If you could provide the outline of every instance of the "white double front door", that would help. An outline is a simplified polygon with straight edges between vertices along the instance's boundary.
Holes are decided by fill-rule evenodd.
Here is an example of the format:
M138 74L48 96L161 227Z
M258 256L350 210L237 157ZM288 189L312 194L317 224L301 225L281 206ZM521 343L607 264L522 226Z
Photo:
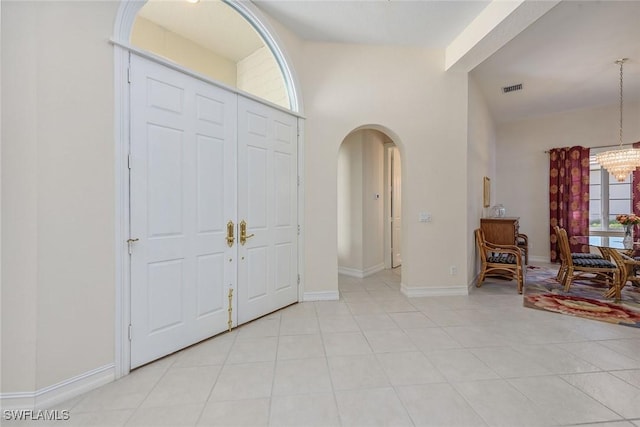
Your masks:
M130 67L131 83L130 205L131 303L131 369L295 302L298 298L297 139L299 118L172 69L162 64L132 54ZM246 224L245 237L241 236L240 223Z

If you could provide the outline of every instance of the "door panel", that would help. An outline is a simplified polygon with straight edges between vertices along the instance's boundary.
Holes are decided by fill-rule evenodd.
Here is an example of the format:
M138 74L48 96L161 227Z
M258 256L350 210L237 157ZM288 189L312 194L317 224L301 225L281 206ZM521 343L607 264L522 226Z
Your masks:
M233 289L231 322L234 327L297 301L297 118L279 110L245 98L166 67L161 64L131 55L131 160L130 183L131 237L140 239L131 246L131 369L200 341L229 328L229 290ZM226 241L227 222L234 221L235 243L230 248ZM240 246L238 222L246 220L248 241Z
M136 367L219 333L228 327L227 293L230 286L235 286L237 270L234 248L226 246L226 222L236 217L236 99L234 95L158 64L133 55L131 62L133 80L131 84L131 236L140 240L132 244L131 267L131 320L132 324L131 367Z
M297 272L297 260L291 255L297 252L297 119L278 110L243 97L238 97L238 157L247 160L238 164L238 219L247 221L247 235L255 235L248 239L245 245L239 246L238 282L244 285L238 287L238 322L243 323L279 309L298 300Z

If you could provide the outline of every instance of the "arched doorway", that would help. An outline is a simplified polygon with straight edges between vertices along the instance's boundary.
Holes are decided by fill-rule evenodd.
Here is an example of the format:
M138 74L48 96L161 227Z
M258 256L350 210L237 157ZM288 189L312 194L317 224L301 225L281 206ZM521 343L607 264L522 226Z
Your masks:
M153 233L140 237L134 234L156 227L160 238L183 235L181 213L189 213L201 208L213 213L217 208L216 201L173 209L174 203L186 200L198 200L198 195L171 200L152 188L166 185L182 193L202 191L201 183L208 183L213 193L216 187L206 175L230 165L238 169L219 174L226 180L224 192L216 192L226 202L218 219L230 217L234 227L206 224L213 216L193 216L192 228L204 235L219 235L214 240L229 243L192 256L190 273L197 284L202 272L220 278L216 294L196 289L190 292L198 297L207 293L209 307L197 304L192 317L197 320L216 311L219 325L226 310L227 289L222 287L229 283L229 305L252 304L271 292L267 288L280 290L289 287L296 290L281 306L297 301L301 270L298 232L302 200L295 182L302 171L297 151L301 143L302 118L294 112L301 110L296 81L283 49L255 8L249 4L226 2L256 30L275 57L287 92L289 108L279 108L245 92L236 90L197 71L131 45L128 41L143 2L126 0L120 5L114 33L115 62L117 210L119 218L116 233L117 270L116 291L116 376L120 377L145 361L132 362L132 338L140 335L132 321L136 296L132 284L136 270L143 272L147 278L153 275L169 297L165 303L178 299L182 284L172 288L171 280L186 282L181 271L188 269L179 256L136 264L136 248L144 248L147 255L154 252L149 238ZM133 135L148 135L148 129L136 130L142 116L151 116L144 109L150 106L177 116L184 115L181 108L189 102L194 120L187 118L183 124L160 127L157 147L164 146L169 151L155 152L154 164L167 166L160 175L147 172L153 164L148 156L149 140L136 145ZM265 204L281 203L273 211L277 212L278 233L264 233L269 236L282 236L281 229L287 229L290 238L266 244L259 236L258 228L269 229L258 212L243 214L243 220L248 219L245 234L240 226L240 211L264 206L253 202L262 200L254 194L261 185L266 187L257 196L269 194L267 186L291 191L272 191L273 201L265 197ZM167 331L184 322L182 308L159 305L153 315L143 314L139 319L155 319L156 323L145 330L148 336ZM274 268L278 276L264 281L254 279L271 261L288 268ZM203 133L192 125L196 119L221 128L223 133ZM229 328L246 321L235 307L233 317L229 309ZM243 291L231 283L236 280L265 285ZM175 350L168 347L148 357L147 362ZM140 215L157 202L156 217ZM258 262L242 271L239 259L248 264L252 256ZM238 240L231 256L226 246L233 248L230 236ZM255 317L266 313L265 309L255 305ZM226 131L229 126L244 127L244 138L240 130ZM136 199L145 203L142 211L133 204ZM184 174L187 169L197 169L203 173ZM251 139L265 130L262 141ZM271 256L263 249L270 245L274 248ZM135 231L136 217L144 221ZM200 160L209 162L202 167L194 167ZM136 181L136 172L139 180L148 180L141 186ZM288 149L274 148L284 142ZM185 152L180 146L194 145ZM246 187L243 197L236 192ZM149 177L161 177L153 184ZM227 273L230 263L238 264ZM195 143L182 143L190 137ZM192 163L180 164L187 157ZM184 186L189 179L195 186ZM187 137L176 136L175 129ZM137 79L142 77L146 79L143 85ZM242 200L252 200L250 207ZM229 148L236 151L227 156ZM221 120L232 117L232 122Z
M363 278L385 269L401 267L402 228L401 201L401 170L400 151L391 138L383 131L369 127L362 127L352 132L343 140L338 154L338 270L340 274L359 278Z

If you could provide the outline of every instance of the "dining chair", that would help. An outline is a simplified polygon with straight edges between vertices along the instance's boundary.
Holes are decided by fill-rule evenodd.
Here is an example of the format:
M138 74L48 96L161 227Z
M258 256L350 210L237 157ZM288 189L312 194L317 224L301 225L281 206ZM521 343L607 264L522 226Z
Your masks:
M632 275L634 266L631 264L636 262L635 261L620 251L616 249L608 247L601 247L600 249L605 257L612 260L619 268L619 274L616 280L613 282L611 287L605 292L604 296L608 298L613 298L618 302L621 298L621 290L629 279L630 275Z
M609 248L611 258L620 266L621 276L617 286L613 287L607 292L605 293L605 297L613 297L617 300L621 299L621 291L628 282L637 287L640 283L640 276L638 275L640 272L640 257L633 257L633 250L618 250L611 248Z
M569 240L565 229L558 227L557 232L562 262L561 267L565 270L559 273L559 280L563 285L565 292L568 292L574 280L578 278L603 281L609 286L615 286L621 278L621 271L619 266L614 262L601 256L597 258L593 257L572 256L570 251ZM607 251L608 248L601 248L603 255L609 259L610 254Z
M528 237L527 235L522 233L518 233L516 236L516 240L517 246L521 249L523 253L525 258L524 261L525 265L528 265L528 256L529 252Z
M477 281L476 286L481 287L483 282L487 276L493 276L517 281L517 287L518 293L522 294L525 278L522 259L522 253L519 247L515 245L499 245L490 243L486 241L482 229L475 229L475 238L480 257L481 267Z
M567 242L568 246L568 239L567 235L566 230L556 225L553 227L555 233L557 237L557 243L559 251L559 256L561 264L558 270L556 278L559 282L564 283L564 276L567 270L567 264L565 255L561 249L561 245L560 241L563 237ZM591 259L603 259L603 256L601 254L593 253L570 253L571 259L580 259L584 258ZM563 234L561 237L561 233Z

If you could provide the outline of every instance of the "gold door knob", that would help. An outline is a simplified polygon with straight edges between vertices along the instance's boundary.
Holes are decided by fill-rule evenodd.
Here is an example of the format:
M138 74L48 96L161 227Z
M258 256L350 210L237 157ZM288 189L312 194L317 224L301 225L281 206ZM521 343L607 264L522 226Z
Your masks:
M255 236L253 233L249 235L246 234L247 228L247 224L245 220L242 220L240 224L240 241L241 245L245 245L246 241L250 238Z
M235 229L233 221L230 220L227 224L227 234L226 239L228 247L232 247L234 243L235 239L234 234L234 229Z

